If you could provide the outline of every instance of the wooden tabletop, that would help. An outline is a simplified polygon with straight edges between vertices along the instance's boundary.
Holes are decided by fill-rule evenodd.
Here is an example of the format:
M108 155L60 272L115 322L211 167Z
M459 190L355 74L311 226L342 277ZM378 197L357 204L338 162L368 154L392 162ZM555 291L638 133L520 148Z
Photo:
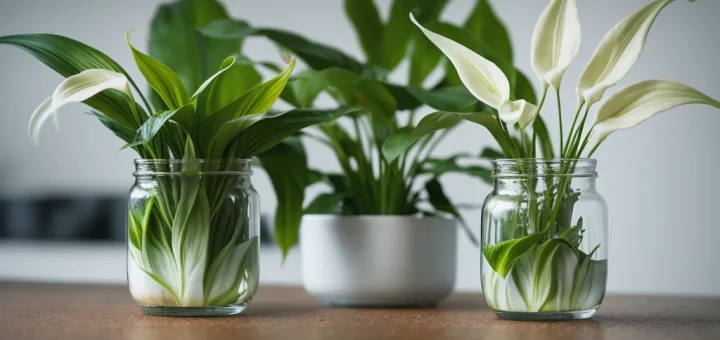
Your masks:
M261 287L256 299L243 315L232 317L206 318L175 318L146 316L136 306L125 286L24 284L20 283L0 283L0 340L41 339L131 339L135 340L276 339L524 339L630 339L634 340L653 339L720 339L720 298L702 298L615 296L608 297L597 315L591 320L561 322L528 322L506 321L497 319L479 294L455 294L436 308L414 309L357 309L331 308L320 305L300 288L280 287Z

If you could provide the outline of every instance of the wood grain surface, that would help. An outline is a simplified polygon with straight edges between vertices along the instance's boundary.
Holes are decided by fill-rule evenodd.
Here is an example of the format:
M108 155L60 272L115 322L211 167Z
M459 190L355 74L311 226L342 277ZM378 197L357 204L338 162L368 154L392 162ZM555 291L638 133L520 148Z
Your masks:
M497 319L479 294L455 294L436 308L414 309L359 309L331 308L322 306L300 288L292 287L261 287L256 299L243 316L207 318L175 318L146 316L137 308L125 286L0 283L0 340L40 339L131 339L135 340L236 339L525 339L631 339L635 340L654 339L720 339L720 298L696 298L636 296L609 296L596 316L591 320L560 322L528 322L506 321Z

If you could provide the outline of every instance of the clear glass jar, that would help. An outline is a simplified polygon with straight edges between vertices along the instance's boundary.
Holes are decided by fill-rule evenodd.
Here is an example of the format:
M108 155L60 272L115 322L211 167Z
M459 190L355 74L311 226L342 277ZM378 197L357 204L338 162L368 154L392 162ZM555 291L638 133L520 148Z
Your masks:
M484 295L488 304L500 318L526 320L579 319L588 318L595 314L605 295L607 271L607 208L604 200L595 188L596 161L592 159L563 160L503 159L494 161L494 189L484 202L482 216L482 253L481 276Z
M259 198L250 181L251 174L250 159L209 161L203 160L136 160L135 183L130 192L128 204L128 252L127 273L130 292L143 311L152 315L194 316L229 315L241 313L255 296L259 275L259 236L260 224Z

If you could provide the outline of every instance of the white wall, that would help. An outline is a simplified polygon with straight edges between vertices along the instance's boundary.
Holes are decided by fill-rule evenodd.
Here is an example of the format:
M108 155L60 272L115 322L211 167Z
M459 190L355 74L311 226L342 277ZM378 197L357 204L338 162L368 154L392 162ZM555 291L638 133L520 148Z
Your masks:
M615 133L596 153L599 163L598 187L608 201L610 212L610 263L609 290L616 292L630 292L720 295L720 268L715 250L720 237L715 211L719 202L720 176L716 175L718 165L720 112L709 107L687 106L661 115L632 130ZM133 155L130 151L116 152L122 143L91 118L81 114L85 110L81 105L68 107L61 112L61 134L49 127L42 132L40 148L32 147L25 133L30 113L62 79L20 50L3 46L0 52L0 195L23 196L70 190L80 193L123 193L130 187ZM134 29L133 39L137 47L146 45L148 23L158 1L138 0L0 0L0 35L35 32L52 32L76 38L109 54L139 78L122 36L126 29ZM644 54L624 84L646 79L658 78L684 82L720 99L720 80L716 58L720 53L720 22L716 17L720 12L720 1L702 0L694 3L679 1L670 5L660 16L651 33ZM342 0L226 0L231 13L254 24L285 28L341 48L356 56L362 56L342 11ZM575 104L574 85L579 73L604 33L623 17L644 4L646 0L579 0L584 41L576 64L567 73L562 95L565 101L565 119L569 120ZM510 28L514 39L516 62L527 74L532 74L529 61L529 42L536 19L546 2L525 0L496 1L495 7ZM477 127L464 126L438 150L444 154L462 151L476 152L493 140ZM479 290L479 253L463 237L460 252L459 288ZM459 176L446 176L446 189L455 201L481 203L490 187ZM278 60L276 48L265 41L251 41L244 50L253 58ZM461 21L470 8L472 0L454 0L444 14L448 20ZM274 210L273 195L266 177L259 173L254 180L264 199L263 211ZM313 145L310 160L321 167L336 168L330 153ZM552 103L545 112L552 134L557 131ZM479 231L479 212L470 212L466 217ZM380 0L386 13L390 0ZM297 267L282 270L298 273ZM396 78L404 79L403 71ZM291 280L300 280L294 273Z

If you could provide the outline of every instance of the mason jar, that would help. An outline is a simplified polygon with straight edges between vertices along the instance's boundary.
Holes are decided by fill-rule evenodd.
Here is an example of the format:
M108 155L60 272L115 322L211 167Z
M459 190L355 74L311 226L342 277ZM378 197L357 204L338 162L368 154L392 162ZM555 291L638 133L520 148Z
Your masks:
M142 159L135 161L135 183L129 193L128 210L128 230L127 275L130 291L134 299L145 313L153 315L190 316L232 315L241 313L252 300L257 288L259 273L259 233L260 225L259 198L250 181L251 173L250 160L166 160Z
M607 209L604 199L596 190L596 161L592 159L564 159L558 160L524 159L501 159L493 162L494 189L485 200L482 213L482 252L481 279L485 300L499 318L509 319L532 320L584 319L594 315L602 302L606 288L608 247L607 230Z

